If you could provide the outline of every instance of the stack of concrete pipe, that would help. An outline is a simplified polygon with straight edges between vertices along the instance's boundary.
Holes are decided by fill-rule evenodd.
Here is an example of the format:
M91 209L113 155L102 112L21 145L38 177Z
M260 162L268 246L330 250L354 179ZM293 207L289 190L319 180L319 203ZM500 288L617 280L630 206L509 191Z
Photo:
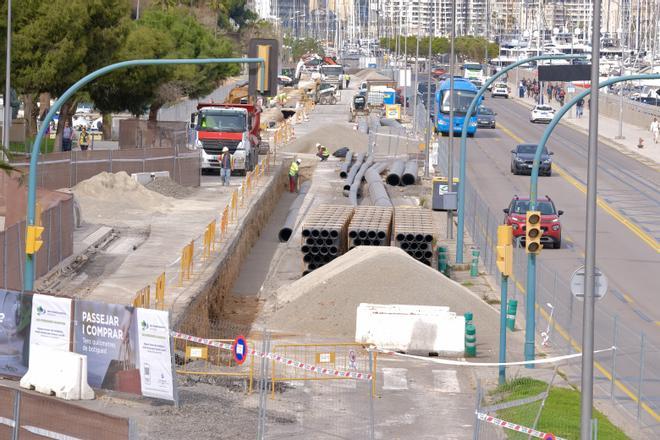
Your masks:
M385 181L390 185L395 186L404 185L411 185L416 184L418 172L418 164L416 160L411 160L406 162L402 160L395 160L389 168L388 174Z
M307 216L302 228L302 241L301 250L303 254L303 276L331 261L346 252L348 226L353 214L354 208L350 206L320 205Z
M395 213L393 233L395 246L399 247L417 260L427 265L431 265L433 253L434 235L433 220L431 211L417 207L410 207L405 206L396 208Z
M287 242L291 236L297 219L300 208L311 185L311 181L305 181L300 187L298 195L290 207L286 219L279 232L278 237L280 242Z
M391 207L367 206L362 205L356 208L348 228L348 248L349 250L357 246L363 245L380 246L389 246L391 238L390 233L391 229L393 209Z

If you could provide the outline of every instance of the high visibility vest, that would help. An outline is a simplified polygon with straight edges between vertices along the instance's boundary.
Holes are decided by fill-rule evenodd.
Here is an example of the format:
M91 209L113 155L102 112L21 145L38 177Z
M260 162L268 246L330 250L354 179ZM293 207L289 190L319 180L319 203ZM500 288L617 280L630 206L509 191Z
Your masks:
M299 166L297 162L294 161L291 165L289 172L289 176L290 176L294 177L298 175L299 170Z
M328 149L326 147L322 147L322 156L325 157L329 157L330 153Z

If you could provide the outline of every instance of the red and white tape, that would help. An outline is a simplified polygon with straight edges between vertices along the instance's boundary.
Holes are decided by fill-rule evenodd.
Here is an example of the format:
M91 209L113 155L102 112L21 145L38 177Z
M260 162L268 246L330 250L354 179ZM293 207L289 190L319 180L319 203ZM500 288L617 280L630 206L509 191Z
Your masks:
M247 354L256 356L260 358L266 358L285 365L315 373L332 376L340 378L350 378L360 380L372 380L372 375L360 372L346 371L327 368L301 362L281 356L275 353L262 352L252 349L248 349ZM171 332L172 337L222 349L232 351L234 346L230 344L193 336L177 332Z
M502 420L484 413L477 412L477 416L480 420L511 430L518 432L524 433L536 438L547 439L550 434L543 432L530 428ZM553 436L554 440L566 440L560 437Z

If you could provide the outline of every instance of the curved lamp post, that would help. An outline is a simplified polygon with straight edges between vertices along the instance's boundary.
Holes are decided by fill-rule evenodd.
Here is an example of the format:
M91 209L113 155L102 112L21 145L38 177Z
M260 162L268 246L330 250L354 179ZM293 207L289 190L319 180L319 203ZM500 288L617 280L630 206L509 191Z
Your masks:
M152 65L178 65L193 64L197 65L210 64L245 63L257 63L261 64L262 76L262 88L265 75L265 62L263 58L206 58L202 59L143 59L124 61L106 66L87 75L78 81L65 91L55 102L47 114L35 138L32 148L30 163L28 182L27 227L35 226L37 171L38 158L40 153L39 147L47 129L54 116L68 99L81 88L93 80L116 70L129 67ZM26 253L26 260L23 285L26 291L32 291L34 283L34 266L35 254Z
M456 248L456 263L459 264L463 263L464 231L465 217L464 209L465 205L466 158L467 152L467 132L468 124L464 122L461 135L461 140L459 162L458 203L457 247ZM485 93L488 87L504 74L519 66L527 64L534 61L543 60L551 60L574 59L586 58L585 55L539 55L522 60L512 64L503 69L498 72L488 80L484 84L473 99L465 115L464 121L468 121L474 112L478 101ZM451 189L453 183L449 182L447 187ZM447 166L453 166L452 163Z

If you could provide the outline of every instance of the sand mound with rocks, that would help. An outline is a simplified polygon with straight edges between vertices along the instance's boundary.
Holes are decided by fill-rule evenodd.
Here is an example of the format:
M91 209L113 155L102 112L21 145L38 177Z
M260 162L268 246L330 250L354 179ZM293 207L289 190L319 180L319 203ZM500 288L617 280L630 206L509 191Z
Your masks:
M367 152L368 148L368 135L354 129L351 125L336 123L325 125L321 128L316 129L294 140L282 148L285 151L296 153L316 153L316 143L318 142L328 147L331 153L340 148L345 147L349 148L352 152Z
M195 188L184 186L179 184L168 177L156 177L144 186L148 189L164 196L179 199L187 198L196 192Z
M117 173L104 172L83 181L73 187L72 191L81 207L84 220L100 219L111 222L115 218L120 217L126 211L164 212L172 207L173 199L148 189L130 177L127 173L122 171Z
M461 314L470 310L477 316L493 312L484 302L466 288L446 277L430 267L418 262L399 248L360 246L293 283L280 289L275 293L277 308L267 324L272 330L331 337L354 339L356 312L359 303L423 305L449 306L451 311Z

